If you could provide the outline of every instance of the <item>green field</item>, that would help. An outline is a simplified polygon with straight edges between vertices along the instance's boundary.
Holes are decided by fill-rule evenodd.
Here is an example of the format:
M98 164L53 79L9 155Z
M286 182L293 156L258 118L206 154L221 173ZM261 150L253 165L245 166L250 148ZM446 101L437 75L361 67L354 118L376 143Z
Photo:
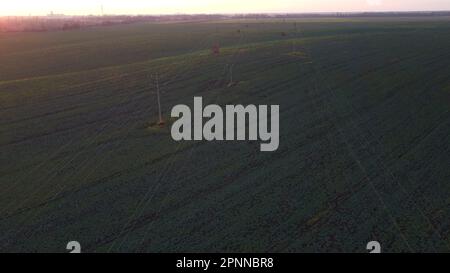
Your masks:
M450 252L450 21L449 17L413 18L332 18L285 20L238 20L189 23L144 23L61 32L33 33L0 33L0 252L65 252L67 241L78 240L85 252L366 252L366 243L373 240L381 241L384 252ZM172 107L180 103L192 105L194 96L203 96L204 104L280 104L280 148L274 153L260 153L258 142L173 142L167 125L164 129L152 126L158 116L154 81L150 77L157 73L160 79L163 113L167 119ZM211 46L221 44L219 56L211 55ZM229 86L231 66L235 84Z

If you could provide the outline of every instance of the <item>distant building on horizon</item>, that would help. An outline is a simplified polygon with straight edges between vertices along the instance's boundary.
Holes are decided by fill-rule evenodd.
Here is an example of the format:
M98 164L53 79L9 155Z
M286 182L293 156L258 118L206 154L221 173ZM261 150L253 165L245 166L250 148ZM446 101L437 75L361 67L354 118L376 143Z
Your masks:
M60 19L70 17L63 14L57 14L52 11L48 14L47 13L47 17L56 19Z

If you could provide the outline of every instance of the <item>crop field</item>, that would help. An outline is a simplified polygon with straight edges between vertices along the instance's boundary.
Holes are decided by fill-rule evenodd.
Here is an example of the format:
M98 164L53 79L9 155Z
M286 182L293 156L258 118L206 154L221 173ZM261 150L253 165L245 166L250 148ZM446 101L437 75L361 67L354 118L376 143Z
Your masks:
M141 23L68 31L37 33L0 33L0 252L67 252L66 243L73 240L81 242L83 252L366 252L367 241L381 241L384 252L450 252L450 17L384 18L336 18L257 20L233 20L175 23ZM276 152L261 153L258 142L175 142L170 136L170 123L163 127L154 126L158 116L155 74L159 77L163 115L168 121L172 107L178 104L193 105L193 96L202 96L205 104L280 104L280 147ZM213 45L220 45L220 54L211 54Z

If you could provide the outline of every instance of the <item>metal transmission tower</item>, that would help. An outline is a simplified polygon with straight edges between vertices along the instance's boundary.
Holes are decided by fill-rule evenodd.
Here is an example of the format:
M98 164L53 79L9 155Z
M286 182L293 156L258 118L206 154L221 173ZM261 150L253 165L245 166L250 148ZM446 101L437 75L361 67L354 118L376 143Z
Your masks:
M158 121L158 125L163 126L165 123L162 117L162 112L161 105L160 94L159 77L158 73L156 73L154 77L155 84L156 88L157 95L158 111L158 115L159 119Z
M296 39L298 39L298 29L297 22L294 23L295 33L295 38L292 42L292 49L293 53L297 52L297 50L296 43L297 43Z
M228 85L228 87L230 87L234 85L233 78L233 69L234 63L230 65L229 76L230 74L230 81Z

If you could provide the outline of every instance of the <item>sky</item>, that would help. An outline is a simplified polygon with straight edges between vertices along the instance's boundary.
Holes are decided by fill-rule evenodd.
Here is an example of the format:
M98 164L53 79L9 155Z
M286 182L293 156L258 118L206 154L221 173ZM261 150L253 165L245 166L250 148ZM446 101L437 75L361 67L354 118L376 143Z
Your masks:
M64 0L0 0L0 16L5 15L44 15L48 14L52 11L59 14L76 15L101 14L101 7L103 4L104 14L164 14L187 13L232 13L285 12L344 12L367 11L425 11L450 10L450 0L76 0L72 1Z

